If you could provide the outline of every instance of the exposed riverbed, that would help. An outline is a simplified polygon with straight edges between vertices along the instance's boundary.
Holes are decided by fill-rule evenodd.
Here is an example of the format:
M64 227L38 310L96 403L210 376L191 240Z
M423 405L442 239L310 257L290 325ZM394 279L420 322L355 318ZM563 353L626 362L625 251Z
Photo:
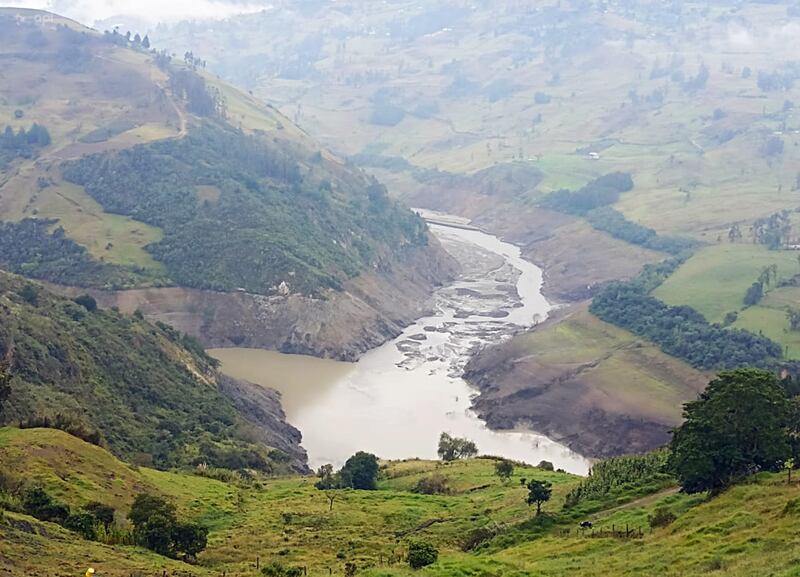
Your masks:
M435 457L439 434L444 431L474 440L481 452L536 463L545 459L573 473L586 473L589 461L543 436L525 431L492 431L469 409L474 391L460 376L474 349L498 341L545 318L551 307L541 294L542 276L541 269L521 258L518 248L480 231L431 224L432 229L444 246L462 265L462 276L454 283L435 292L431 308L436 314L418 320L397 338L365 354L357 363L345 363L250 349L214 349L209 353L221 360L224 373L274 388L283 393L283 405L290 423L301 430L312 468L327 463L338 465L357 450L370 451L384 458Z

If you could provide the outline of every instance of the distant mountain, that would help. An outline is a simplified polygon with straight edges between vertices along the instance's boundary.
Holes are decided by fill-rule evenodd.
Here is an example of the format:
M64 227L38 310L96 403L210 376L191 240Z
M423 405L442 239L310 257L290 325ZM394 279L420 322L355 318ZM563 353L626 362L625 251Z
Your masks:
M292 329L304 320L295 303L293 316L275 318L276 311L286 311L279 301L314 303L354 301L352 294L365 274L392 285L394 273L411 277L419 298L453 271L420 218L388 198L384 186L321 148L282 115L206 73L205 62L188 53L181 60L153 49L147 34L94 31L45 12L5 9L0 10L4 83L0 91L0 134L7 136L0 144L0 268L56 284L114 292L131 289L177 287L218 295L224 292L257 308L265 297L271 305L254 325L251 315L241 321L248 330L216 336L216 325L193 320L182 327L215 344L249 343L274 348L292 348ZM400 306L375 299L350 309L350 324L375 336L343 339L339 350L312 339L305 352L350 357L394 334L417 313L418 297ZM431 263L426 279L417 273L420 261ZM175 310L152 310L140 303L152 316L173 314Z

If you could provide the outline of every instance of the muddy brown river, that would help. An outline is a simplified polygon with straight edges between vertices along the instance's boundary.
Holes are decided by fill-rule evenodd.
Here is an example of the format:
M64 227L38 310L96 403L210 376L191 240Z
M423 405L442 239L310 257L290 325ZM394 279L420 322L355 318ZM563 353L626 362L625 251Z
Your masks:
M432 224L431 228L448 251L462 264L462 274L456 282L435 292L431 305L434 315L420 319L397 338L365 354L356 364L250 349L215 349L208 352L222 362L222 370L230 375L280 390L288 421L302 432L311 467L329 463L340 466L348 456L362 449L388 459L435 458L439 434L445 432L474 440L482 454L498 455L535 464L545 459L568 471L584 475L591 463L562 445L530 431L491 431L471 410L471 398L477 393L461 377L465 365L475 348L498 342L546 317L551 306L542 295L542 270L520 257L520 249L483 232ZM437 222L443 221L463 224L454 218L438 215Z

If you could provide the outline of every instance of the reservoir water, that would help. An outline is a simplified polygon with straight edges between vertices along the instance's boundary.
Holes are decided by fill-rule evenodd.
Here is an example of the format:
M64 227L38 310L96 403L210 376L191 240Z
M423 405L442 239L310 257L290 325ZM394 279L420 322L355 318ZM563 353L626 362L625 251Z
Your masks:
M222 362L222 370L230 375L280 390L288 421L302 432L311 467L329 463L339 466L358 449L372 452L384 459L435 458L439 435L444 432L474 440L482 454L498 455L535 464L544 459L572 473L585 474L590 466L589 461L550 439L528 431L491 431L470 409L472 397L477 393L460 376L474 349L509 338L514 332L543 320L552 307L542 295L542 271L520 257L520 249L481 231L431 224L431 228L446 249L462 264L462 274L456 282L435 292L431 305L432 315L418 320L397 338L365 354L356 364L250 349L215 349L208 352Z

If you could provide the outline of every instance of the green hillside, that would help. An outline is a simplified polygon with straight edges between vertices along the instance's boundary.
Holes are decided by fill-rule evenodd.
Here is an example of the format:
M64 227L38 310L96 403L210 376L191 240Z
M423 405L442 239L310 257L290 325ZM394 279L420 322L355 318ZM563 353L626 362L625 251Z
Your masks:
M120 524L136 493L145 491L171 498L182 517L202 521L211 528L208 547L195 566L165 559L135 547L87 542L51 523L41 523L23 514L7 511L0 519L0 571L10 574L29 573L73 576L92 566L102 575L126 577L133 571L155 572L163 569L174 575L260 575L254 566L308 567L308 574L344 575L346 563L355 564L357 575L543 575L554 577L573 575L614 575L671 576L701 574L734 576L761 575L797 576L797 485L787 485L785 476L763 474L712 499L676 493L668 479L633 482L571 511L563 508L564 496L582 480L570 475L519 465L507 483L494 476L494 460L480 459L445 464L421 461L383 463L378 491L339 491L331 509L325 493L314 488L311 479L297 477L228 483L195 476L132 468L98 449L57 431L0 429L0 455L6 476L24 468L29 479L74 508L97 498L116 508ZM398 559L413 539L430 541L440 549L439 562L416 573ZM526 490L520 483L521 478L552 481L553 499L545 505L546 516L536 521L524 501ZM409 491L418 480L436 474L449 478L450 495L423 495ZM665 506L677 519L668 525L650 530L647 517ZM490 540L473 551L462 551L467 536L486 534ZM636 538L610 537L611 529L625 531L636 530ZM591 519L594 530L580 530L577 524Z
M3 83L0 94L0 266L12 272L65 285L117 289L173 285L220 291L239 289L262 295L286 294L319 295L363 273L385 267L407 250L427 245L427 230L421 219L388 198L382 185L322 149L281 114L205 73L200 62L189 58L180 61L120 34L98 32L43 12L1 9Z
M11 395L0 409L0 422L42 427L59 420L66 428L109 449L127 460L160 468L190 465L201 462L230 468L285 469L287 463L302 470L304 455L299 446L299 433L284 422L276 393L248 393L248 386L217 374L215 361L207 356L198 342L163 325L155 326L136 316L126 316L114 310L100 310L89 296L72 301L52 295L43 287L7 273L0 273L0 357L8 364L2 370L10 376Z
M779 39L797 24L799 15L794 1L673 3L568 0L521 4L513 0L465 5L445 0L422 3L407 0L383 6L355 2L317 3L311 13L290 2L273 11L241 16L212 26L185 22L160 31L158 41L174 50L192 50L224 77L268 100L319 138L343 152L382 165L385 171L430 176L426 168L461 176L514 160L542 170L542 182L532 182L517 203L560 188L577 188L601 174L617 171L631 172L637 187L617 204L628 218L662 232L686 234L711 241L731 224L793 206L797 158L797 70L793 48ZM396 191L411 194L411 184Z
M310 10L295 2L211 25L184 22L161 28L158 42L177 51L190 50L208 60L209 69L265 99L317 137L379 177L393 194L411 204L469 217L477 225L521 246L525 257L544 268L546 295L555 303L575 303L592 298L610 282L635 277L643 266L686 252L695 254L651 295L672 306L692 306L710 323L724 323L731 329L745 329L782 345L784 359L798 359L800 340L787 315L787 308L800 308L796 277L797 233L800 73L790 38L800 22L796 1L674 2L567 0L527 3L510 0L467 4L448 0L379 4L347 1L314 3ZM647 319L623 310L602 320L581 308L495 349L477 353L477 363L493 376L472 382L492 391L480 408L493 425L509 429L535 420L538 427L596 455L621 442L663 439L679 413L680 399L691 398L708 367L740 360L687 361L698 343L668 347L620 320L628 316L644 327ZM767 265L778 265L778 277L758 304L745 308L744 295ZM591 427L561 420L563 409L545 410L539 390L562 404L592 415ZM614 190L598 190L594 185L613 174L631 177ZM549 345L565 342L575 359L564 358Z

